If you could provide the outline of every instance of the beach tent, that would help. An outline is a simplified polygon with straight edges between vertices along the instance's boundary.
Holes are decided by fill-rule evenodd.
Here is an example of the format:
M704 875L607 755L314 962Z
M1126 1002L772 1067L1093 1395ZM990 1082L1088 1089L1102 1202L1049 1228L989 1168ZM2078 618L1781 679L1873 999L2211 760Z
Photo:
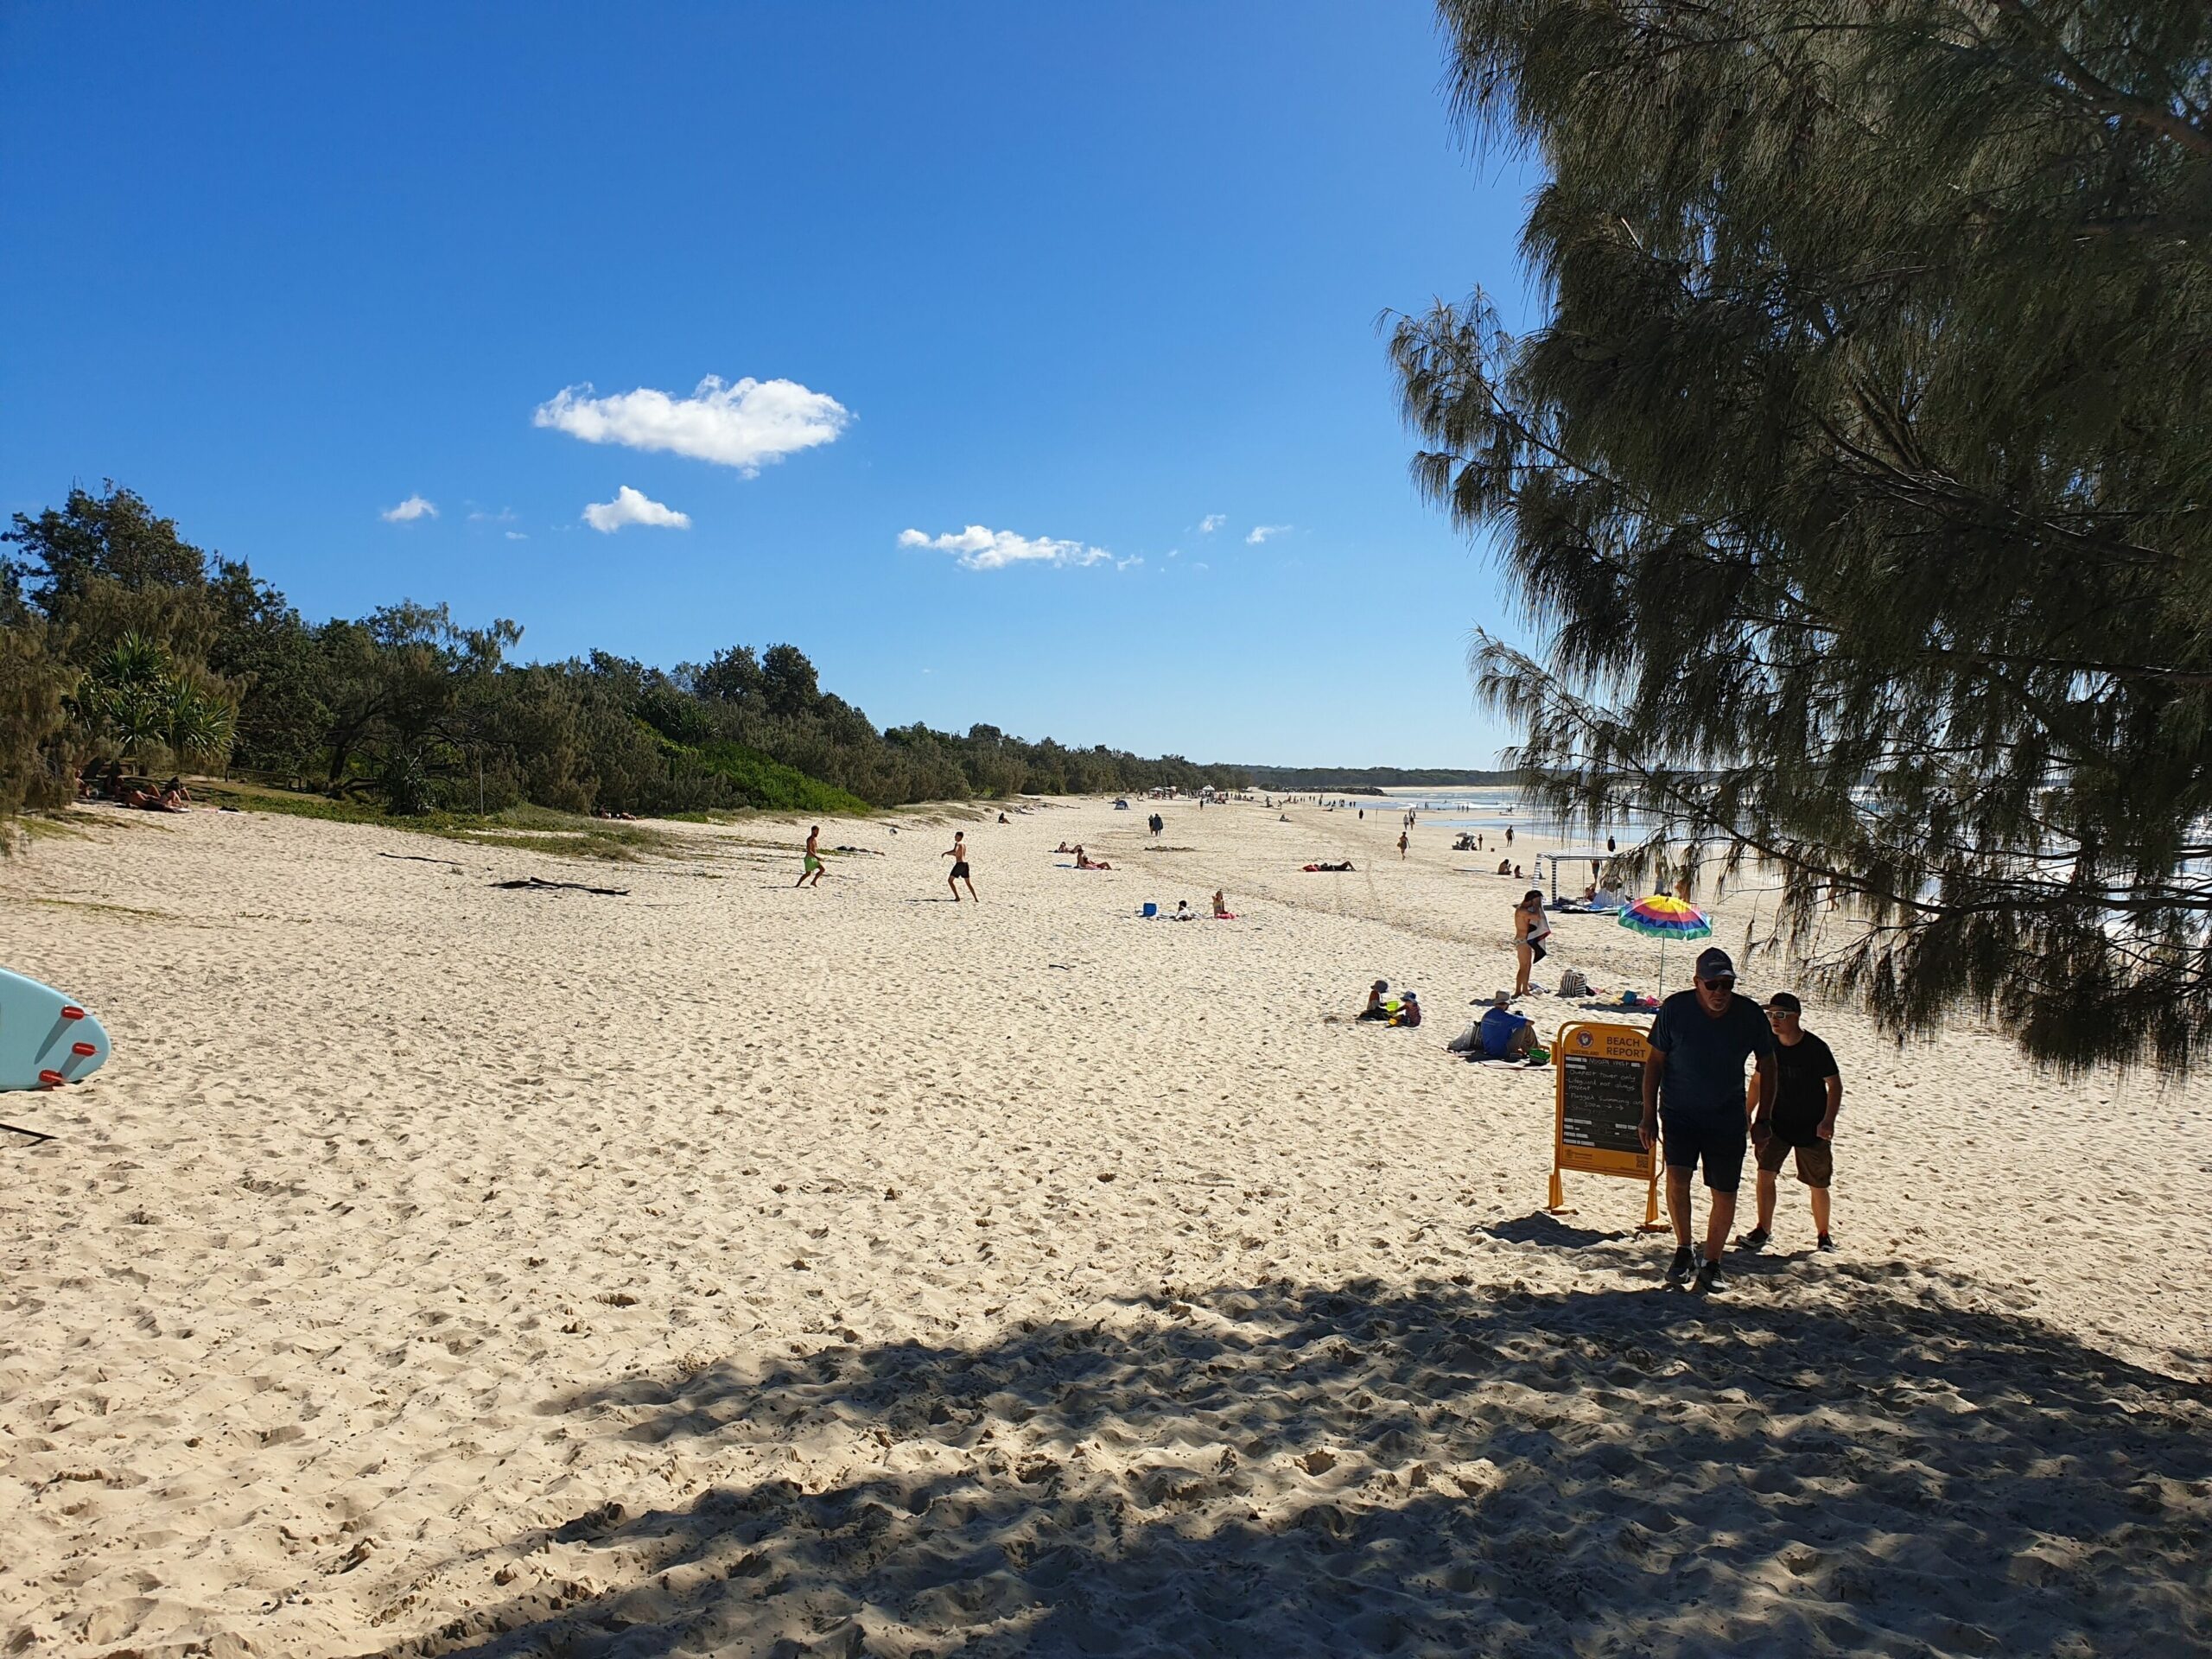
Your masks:
M1537 855L1535 861L1539 867L1539 880L1542 879L1541 866L1546 859L1551 860L1549 884L1549 904L1554 908L1560 904L1559 886L1560 866L1563 862L1589 862L1592 867L1592 880L1595 881L1604 865L1618 856L1616 853L1602 849L1572 849Z

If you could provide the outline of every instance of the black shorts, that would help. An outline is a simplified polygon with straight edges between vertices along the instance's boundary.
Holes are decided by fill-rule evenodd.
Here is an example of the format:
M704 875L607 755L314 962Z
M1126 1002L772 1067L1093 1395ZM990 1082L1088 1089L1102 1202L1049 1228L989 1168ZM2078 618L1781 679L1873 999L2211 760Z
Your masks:
M1742 1169L1748 1147L1748 1124L1740 1114L1713 1116L1662 1113L1662 1133L1665 1162L1669 1170L1692 1170L1703 1161L1706 1185L1714 1192L1733 1193L1740 1185Z
M954 880L970 879L969 865L966 861L960 861L953 865L949 879Z

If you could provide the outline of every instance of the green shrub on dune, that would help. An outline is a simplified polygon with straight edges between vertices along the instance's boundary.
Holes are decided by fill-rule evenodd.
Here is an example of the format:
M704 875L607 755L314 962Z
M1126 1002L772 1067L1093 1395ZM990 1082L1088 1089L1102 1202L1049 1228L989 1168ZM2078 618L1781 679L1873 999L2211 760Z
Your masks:
M735 741L716 741L693 749L671 745L678 759L679 770L687 766L728 781L742 794L744 804L760 810L812 812L840 816L866 814L871 810L867 802Z

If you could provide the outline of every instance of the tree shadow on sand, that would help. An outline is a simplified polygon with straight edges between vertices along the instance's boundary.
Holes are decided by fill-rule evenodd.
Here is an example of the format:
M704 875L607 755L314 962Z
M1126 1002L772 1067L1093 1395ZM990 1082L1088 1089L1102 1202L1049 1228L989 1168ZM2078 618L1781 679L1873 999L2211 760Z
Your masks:
M569 1495L564 1517L469 1569L505 1573L464 1618L388 1653L514 1655L1301 1655L2178 1654L2212 1651L2212 1415L2204 1392L2109 1358L2031 1320L1967 1308L1927 1276L1843 1268L1819 1307L1618 1289L1555 1295L1436 1286L1411 1292L1270 1284L1130 1303L1096 1324L1034 1324L975 1349L899 1343L617 1383L546 1402L577 1431L665 1446L700 1466L747 1471L675 1506L629 1516Z

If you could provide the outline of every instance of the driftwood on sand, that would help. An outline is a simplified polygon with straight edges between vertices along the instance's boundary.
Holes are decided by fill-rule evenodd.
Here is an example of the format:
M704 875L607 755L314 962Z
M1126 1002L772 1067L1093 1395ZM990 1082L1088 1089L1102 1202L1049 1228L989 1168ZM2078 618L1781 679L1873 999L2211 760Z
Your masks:
M627 896L630 890L596 887L574 882L553 881L533 876L524 879L494 882L490 885L495 888L509 890L572 890L607 896Z

